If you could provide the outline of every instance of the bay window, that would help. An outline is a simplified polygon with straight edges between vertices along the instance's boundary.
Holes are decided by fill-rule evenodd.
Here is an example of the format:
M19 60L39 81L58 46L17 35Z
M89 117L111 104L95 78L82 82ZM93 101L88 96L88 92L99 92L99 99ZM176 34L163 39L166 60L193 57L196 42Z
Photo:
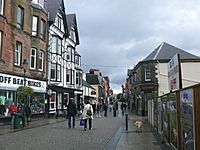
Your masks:
M24 15L24 9L20 6L18 6L17 11L17 28L22 30L23 29Z
M44 61L44 52L40 50L39 52L39 56L38 60L39 58L38 63L38 69L41 71L43 71Z
M38 22L38 17L37 16L33 16L32 21L32 34L33 36L37 36Z
M18 66L20 66L21 62L20 64L21 60L22 46L23 45L19 42L16 42L15 53L14 60L14 64Z
M4 0L0 0L0 14L3 15L4 11Z
M36 69L36 49L34 48L31 49L30 62L30 68L32 69Z

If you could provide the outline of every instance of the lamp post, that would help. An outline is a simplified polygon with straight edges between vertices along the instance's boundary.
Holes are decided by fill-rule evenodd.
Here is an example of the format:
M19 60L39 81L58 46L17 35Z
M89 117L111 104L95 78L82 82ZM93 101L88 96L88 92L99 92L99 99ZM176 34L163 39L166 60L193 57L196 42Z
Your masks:
M27 59L23 59L23 63L24 75L24 86L26 86L26 69L28 65L28 63Z

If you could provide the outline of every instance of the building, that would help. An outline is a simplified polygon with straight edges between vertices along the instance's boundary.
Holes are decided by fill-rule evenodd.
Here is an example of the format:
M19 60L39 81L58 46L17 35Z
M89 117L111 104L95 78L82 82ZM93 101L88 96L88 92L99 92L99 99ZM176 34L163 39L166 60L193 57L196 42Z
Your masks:
M86 75L86 80L94 89L95 87L97 98L98 99L105 99L105 94L104 90L105 91L104 89L103 78L101 73L99 69L90 69L88 74L87 72Z
M0 7L0 72L0 100L1 106L9 107L9 105L13 102L18 105L21 101L17 99L16 91L19 86L29 86L33 88L34 92L33 97L29 98L28 102L31 107L33 113L43 113L44 111L45 96L47 85L47 71L46 73L47 66L46 62L47 40L47 20L48 18L44 0L37 1L33 0L15 0L17 1L9 0L1 0Z
M64 4L64 0L47 0L47 8L49 16L48 25L49 23L49 36L48 59L48 66L49 66L48 70L49 76L48 80L49 102L49 113L56 113L63 112L63 110L67 109L67 105L70 98L75 99L76 103L80 103L80 98L82 94L82 76L81 61L81 57L76 50L76 47L79 43L78 31L77 26L76 18L75 14L66 15Z
M147 115L148 109L148 101L167 93L170 92L168 86L168 77L167 64L172 57L177 53L179 53L181 61L182 79L183 88L186 87L196 84L200 82L200 71L197 69L193 69L195 68L199 68L200 64L200 57L196 56L185 51L179 48L173 46L165 42L164 42L160 45L151 53L143 60L138 63L131 71L131 73L129 69L128 83L131 84L132 88L130 88L133 96L133 102L136 108L137 113L140 115Z

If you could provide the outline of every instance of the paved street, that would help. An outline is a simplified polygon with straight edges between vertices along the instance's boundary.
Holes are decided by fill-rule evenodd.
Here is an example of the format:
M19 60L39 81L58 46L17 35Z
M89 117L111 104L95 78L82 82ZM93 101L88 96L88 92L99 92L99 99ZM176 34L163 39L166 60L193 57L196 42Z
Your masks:
M124 150L155 150L166 149L154 136L153 132L145 122L142 133L137 133L133 125L133 120L138 118L132 114L129 115L129 129L127 132L125 129L125 118L121 116L115 118L109 113L109 117L94 118L93 123L93 129L85 131L84 132L83 127L79 126L79 122L77 118L76 124L76 128L70 130L67 126L67 122L61 119L56 123L52 123L41 126L36 127L18 131L16 132L12 132L0 135L0 150L11 150L15 149L22 150L104 150L108 149Z

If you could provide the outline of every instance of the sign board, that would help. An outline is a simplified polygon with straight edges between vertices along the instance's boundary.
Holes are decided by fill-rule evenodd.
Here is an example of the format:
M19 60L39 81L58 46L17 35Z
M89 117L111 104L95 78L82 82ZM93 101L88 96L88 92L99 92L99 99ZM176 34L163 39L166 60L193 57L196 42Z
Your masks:
M25 81L25 85L27 86L31 86L29 87L33 88L34 92L46 93L47 83L48 82L33 79L20 77L19 76L15 76L6 74L0 73L0 89L9 90L18 90L16 89L20 86L23 86Z
M179 66L179 58L177 53L168 63L167 66L168 64L168 79L169 87L169 91L174 90L180 89L180 80L181 80L179 75L180 71Z

